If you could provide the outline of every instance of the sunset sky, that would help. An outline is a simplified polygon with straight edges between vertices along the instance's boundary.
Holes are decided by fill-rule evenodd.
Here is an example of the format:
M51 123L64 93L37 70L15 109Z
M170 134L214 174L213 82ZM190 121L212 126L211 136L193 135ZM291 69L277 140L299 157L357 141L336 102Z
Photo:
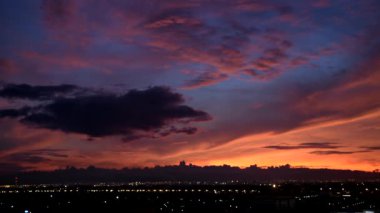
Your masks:
M274 166L288 164L297 167L372 170L380 168L380 0L308 0L302 1L264 0L26 0L0 0L0 173L19 171L60 169L67 166L84 167L91 165L108 168L138 167L176 164L182 159L197 165L219 165L226 164L243 167L255 164L259 166Z

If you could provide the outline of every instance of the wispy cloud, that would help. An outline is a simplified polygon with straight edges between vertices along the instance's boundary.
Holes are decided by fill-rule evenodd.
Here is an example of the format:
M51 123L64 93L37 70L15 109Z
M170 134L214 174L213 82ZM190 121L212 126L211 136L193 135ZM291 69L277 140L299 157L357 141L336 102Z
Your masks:
M326 142L308 142L304 143L300 143L296 145L274 145L262 147L265 148L269 149L286 150L305 149L336 149L341 147L343 147L336 144L338 143Z
M323 155L343 155L354 154L366 152L367 151L341 151L333 150L329 150L327 151L314 151L310 152L310 154Z
M380 146L361 146L363 147L359 147L367 151L380 151Z

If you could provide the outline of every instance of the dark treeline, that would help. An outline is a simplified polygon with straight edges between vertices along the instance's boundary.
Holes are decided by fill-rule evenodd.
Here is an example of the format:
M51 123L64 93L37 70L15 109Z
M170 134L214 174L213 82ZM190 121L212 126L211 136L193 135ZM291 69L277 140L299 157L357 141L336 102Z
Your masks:
M96 168L92 166L84 169L80 169L73 167L51 171L37 171L20 173L16 175L5 175L0 178L0 184L14 184L16 176L19 184L37 184L42 183L46 184L61 183L83 183L118 182L122 183L134 181L228 181L235 180L247 182L289 181L348 181L350 180L357 181L380 180L380 172L370 172L346 170L321 169L299 168L293 168L289 165L275 167L261 168L254 165L243 169L227 165L219 166L205 166L203 167L191 165L186 165L183 163L177 166L157 166L153 168L140 168L108 169Z

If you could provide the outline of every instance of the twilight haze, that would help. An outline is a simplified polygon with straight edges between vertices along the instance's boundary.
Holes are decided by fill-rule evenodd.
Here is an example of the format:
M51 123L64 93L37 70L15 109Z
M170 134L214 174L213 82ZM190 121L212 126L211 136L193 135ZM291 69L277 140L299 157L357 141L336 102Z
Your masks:
M255 0L189 0L185 1L163 0L35 0L1 0L0 5L0 21L1 25L0 52L0 173L64 168L68 165L78 167L95 166L105 168L139 167L174 164L183 159L197 165L217 165L228 164L245 168L253 163L262 166L290 165L314 168L351 169L371 171L380 168L380 4L379 0L315 0L311 1Z

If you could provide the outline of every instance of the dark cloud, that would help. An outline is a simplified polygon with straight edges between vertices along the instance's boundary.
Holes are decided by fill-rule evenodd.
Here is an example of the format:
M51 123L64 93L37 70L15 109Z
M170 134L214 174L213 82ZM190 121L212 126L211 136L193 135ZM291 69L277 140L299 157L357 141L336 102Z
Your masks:
M365 147L360 147L363 149L367 151L380 151L380 146L363 146Z
M0 163L0 174L9 174L21 172L31 169L35 169L34 165L44 163L50 163L54 160L61 159L65 160L69 157L65 153L69 150L61 149L34 149L36 150L31 150L23 152L5 155L0 158L2 163Z
M325 142L308 142L306 143L301 143L297 145L281 145L265 146L264 148L281 150L285 150L302 149L336 149L342 147L335 144L337 143Z
M69 156L65 153L69 150L61 149L36 149L29 151L11 154L1 157L1 161L4 163L0 163L0 174L15 173L21 172L29 169L33 169L35 168L31 165L43 163L51 163L55 159L64 159ZM30 165L32 166L24 166L26 165Z
M329 149L327 150L318 150L309 152L310 154L323 155L337 155L352 154L369 152L377 150L380 150L380 147L360 147L364 150L344 151L335 150L343 147L336 144L338 143L324 142L308 142L306 143L302 143L295 145L281 145L265 146L264 148L280 150L288 150L309 149Z
M54 157L59 158L67 158L68 156L67 154L63 154L69 151L65 149L37 149L35 150L30 151L30 154L46 156Z
M188 127L178 128L173 126L168 129L164 131L161 131L160 134L162 136L166 136L173 133L181 133L188 134L188 135L196 133L197 129L198 128L192 127Z
M27 114L31 108L29 107L24 107L20 109L4 109L0 110L0 118L11 117L9 118L14 118L27 115Z
M333 150L329 150L327 151L314 151L310 152L310 154L323 155L340 155L353 154L367 152L365 151L341 151Z
M84 89L73 85L69 85L45 86L34 86L26 84L5 84L0 90L0 97L11 99L23 99L38 100L51 99L57 96L77 92L84 90Z
M34 149L36 150L31 150L26 152L22 152L8 155L7 156L2 158L3 161L10 162L15 162L23 164L29 164L40 163L49 162L53 160L51 159L58 158L66 158L69 156L68 155L64 153L68 151L67 150L59 149Z
M91 137L98 137L116 135L122 135L126 136L137 135L144 135L151 133L164 136L173 133L195 134L196 128L186 126L189 122L204 121L211 119L209 115L205 112L197 110L183 104L184 100L183 96L170 90L170 88L157 86L142 90L131 90L124 95L106 94L102 93L84 96L68 97L63 97L51 99L49 103L42 104L28 110L20 109L9 109L0 111L1 117L13 117L20 116L23 123L36 127L54 130L59 130L70 133L78 133L85 134ZM45 97L52 96L57 90L56 86L43 87L44 95L37 93L18 95L24 97ZM27 84L26 88L31 88ZM53 91L48 91L49 87ZM14 97L15 95L7 97Z
M16 153L18 154L13 154L8 156L6 159L7 160L13 162L17 162L34 163L40 163L49 161L51 160L47 158L42 156L31 154L33 153Z
M190 135L194 134L199 130L195 127L179 127L171 126L169 127L165 127L151 131L152 132L143 132L126 135L124 135L122 139L124 142L128 142L136 140L143 138L155 138L164 137L168 136L172 134L176 134L180 133ZM94 140L94 138L89 138L89 142L90 141Z

